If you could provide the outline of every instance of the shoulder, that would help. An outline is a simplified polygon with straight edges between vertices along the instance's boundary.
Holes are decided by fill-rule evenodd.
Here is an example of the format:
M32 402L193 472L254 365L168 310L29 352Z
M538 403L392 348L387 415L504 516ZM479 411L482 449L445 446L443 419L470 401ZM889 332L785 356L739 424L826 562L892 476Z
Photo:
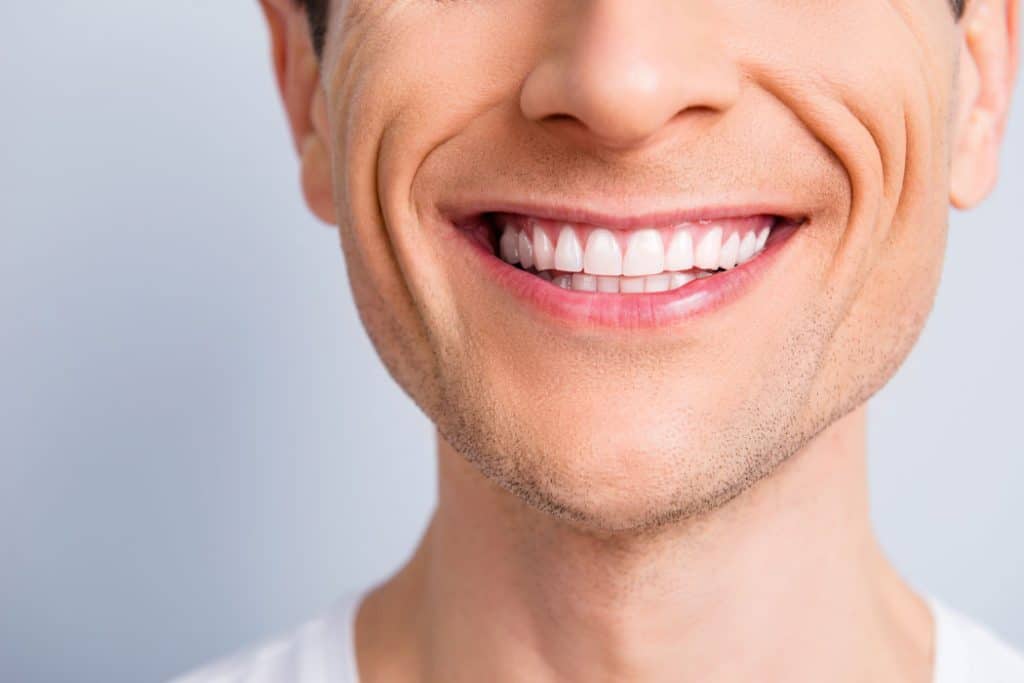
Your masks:
M1024 679L1024 655L988 627L934 597L929 599L936 621L936 672L935 683L1021 683Z
M173 679L171 683L358 683L355 666L352 620L364 591L353 591L341 597L322 615L308 621L289 633L216 661L192 672Z

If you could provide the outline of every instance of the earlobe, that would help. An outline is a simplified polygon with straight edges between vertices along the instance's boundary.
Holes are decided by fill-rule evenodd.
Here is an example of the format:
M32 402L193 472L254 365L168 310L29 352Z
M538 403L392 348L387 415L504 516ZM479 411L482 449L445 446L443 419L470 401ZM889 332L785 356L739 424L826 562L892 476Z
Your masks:
M953 134L950 176L950 201L955 208L965 209L975 206L993 190L998 176L999 149L1006 123L1016 68L1017 25L1016 18L1016 0L977 0L967 4L967 13L963 19L963 37L957 86L956 117Z
M307 137L303 142L300 149L301 183L305 199L311 211L322 221L330 225L337 225L331 181L332 173L329 153L321 138L314 134Z
M983 111L973 111L959 134L951 170L950 202L956 209L968 209L980 203L994 188L997 176L998 156L998 144L994 132L996 123Z

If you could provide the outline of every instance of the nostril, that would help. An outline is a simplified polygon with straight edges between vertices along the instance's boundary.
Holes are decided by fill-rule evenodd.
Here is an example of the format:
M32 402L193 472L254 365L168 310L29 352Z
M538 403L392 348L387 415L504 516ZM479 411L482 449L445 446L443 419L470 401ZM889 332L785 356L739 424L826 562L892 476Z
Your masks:
M544 117L543 121L562 126L576 125L582 127L583 127L583 123L569 113L554 113Z

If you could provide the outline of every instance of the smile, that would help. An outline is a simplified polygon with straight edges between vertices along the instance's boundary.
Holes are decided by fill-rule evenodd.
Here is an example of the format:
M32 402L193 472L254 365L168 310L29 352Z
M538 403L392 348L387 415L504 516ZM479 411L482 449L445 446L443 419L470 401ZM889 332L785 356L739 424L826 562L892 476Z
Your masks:
M722 271L730 270L755 258L763 251L772 230L780 219L765 215L740 218L683 223L663 228L651 227L625 231L593 226L557 222L519 215L501 214L495 218L499 233L498 254L506 263L515 265L564 289L587 292L634 294L670 291Z
M725 208L665 217L616 217L540 207L517 206L475 211L453 221L490 273L489 279L528 307L529 314L539 314L558 323L589 327L632 328L661 326L715 310L740 297L768 272L782 246L806 221L785 210Z

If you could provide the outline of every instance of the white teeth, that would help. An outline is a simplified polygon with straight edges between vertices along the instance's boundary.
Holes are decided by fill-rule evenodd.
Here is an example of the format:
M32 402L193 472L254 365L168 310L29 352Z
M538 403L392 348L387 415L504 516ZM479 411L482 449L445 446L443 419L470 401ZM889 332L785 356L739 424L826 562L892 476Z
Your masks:
M598 280L597 276L580 273L576 273L572 275L572 287L574 290L581 291L596 292L598 288Z
M771 227L744 233L732 233L723 242L723 227L712 227L703 234L695 248L693 234L686 228L675 229L666 247L660 230L649 228L629 232L624 258L619 243L620 235L604 228L594 228L587 233L586 246L582 246L576 228L565 223L561 226L555 246L546 230L533 221L521 230L510 224L503 226L498 246L499 257L507 263L520 265L559 287L582 292L627 293L660 292L677 289L694 280L712 276L714 271L731 269L756 257L765 246L771 232Z
M687 229L676 230L671 240L665 258L665 270L678 271L687 270L693 267L694 263L694 256L692 236Z
M643 229L635 232L631 235L623 262L622 271L624 275L652 275L662 272L665 268L665 251L662 239L659 231L652 229Z
M756 250L759 251L764 248L766 242L770 233L771 229L767 227L762 229L760 233L758 234Z
M517 251L521 264L524 269L528 269L534 266L533 251L532 244L526 232L518 232L517 245Z
M503 260L511 264L519 263L518 250L518 231L510 227L506 227L503 232L500 241L500 255Z
M738 233L732 233L722 246L719 263L720 267L724 269L731 269L737 265L738 252L740 243L740 239Z
M621 277L619 284L621 293L643 293L645 288L645 282L647 278L643 277Z
M757 248L757 239L756 234L752 231L748 231L740 243L738 254L738 262L741 264L749 260L754 254Z
M554 257L555 269L567 272L580 272L583 268L583 253L574 230L569 226L564 226L559 235Z
M694 275L690 273L686 273L672 272L670 278L670 289L675 289L684 285L696 279Z
M549 270L554 268L554 248L549 238L544 230L535 226L533 233L533 257L535 266L538 271Z
M622 256L617 240L609 230L603 229L594 229L587 238L584 256L583 268L585 272L596 275L620 275L622 271Z
M669 273L665 273L657 275L652 275L645 278L645 292L662 292L667 291L670 287L670 283L671 279Z
M720 227L715 227L708 232L701 241L695 253L695 265L699 268L707 270L713 270L718 268L720 259L722 230Z
M709 276L710 272L697 275L698 271L681 272L663 272L657 275L628 277L608 276L596 276L584 273L563 274L553 275L551 271L544 271L538 275L560 288L587 293L658 293L676 289L700 277Z

